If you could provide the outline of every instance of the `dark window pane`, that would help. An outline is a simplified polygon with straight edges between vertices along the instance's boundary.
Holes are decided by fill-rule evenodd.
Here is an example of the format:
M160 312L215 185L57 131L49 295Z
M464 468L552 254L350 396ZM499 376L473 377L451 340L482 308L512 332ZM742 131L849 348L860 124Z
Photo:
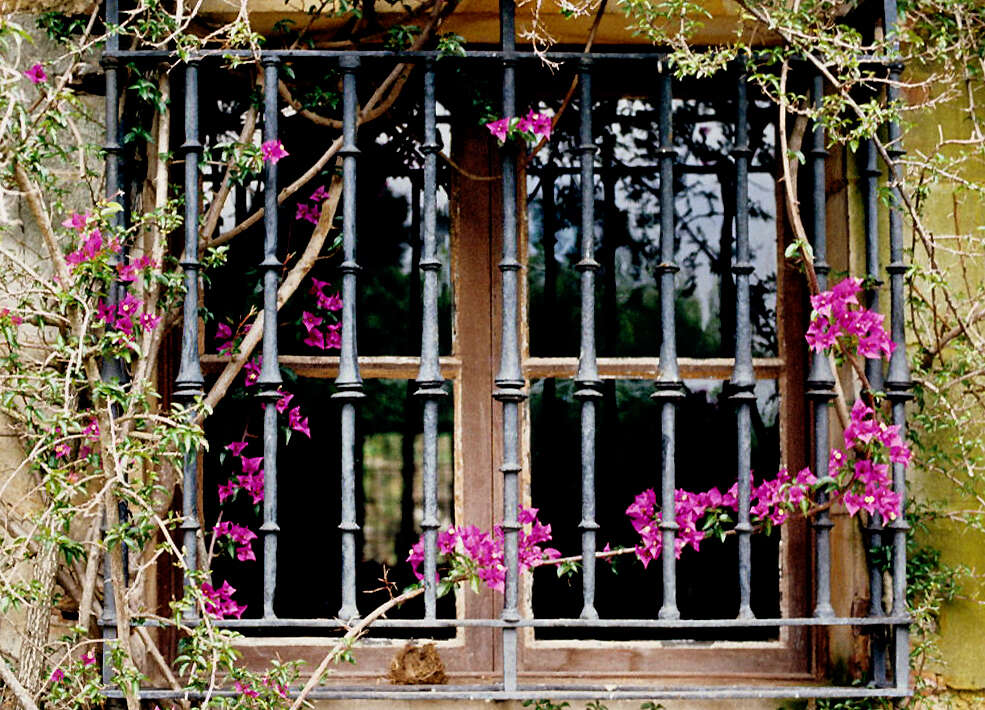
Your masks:
M296 404L308 418L312 439L295 432L287 443L281 429L278 463L279 550L276 614L296 618L333 618L340 606L340 534L337 527L340 517L340 472L339 407L329 398L335 389L330 379L301 378L290 385ZM357 538L357 590L378 589L385 569L398 590L415 581L409 565L404 562L411 545L419 539L422 513L421 448L421 401L412 395L417 384L406 380L366 380L366 398L360 402L357 431L356 480L357 519L361 528ZM247 457L262 456L260 438L262 413L259 402L235 398L224 401L208 421L210 451L206 453L203 496L209 531L219 515L258 532L262 515L242 492L234 503L218 508L217 486L240 473L240 463L223 450L226 443L247 438ZM257 562L238 562L221 553L213 565L215 581L228 579L238 591L234 598L249 605L245 617L259 617L261 610L262 541L253 542ZM452 396L440 402L438 453L438 515L443 525L454 524ZM420 617L423 613L423 601L419 599L405 605L391 618ZM358 604L369 609L386 599L385 591L376 595L360 594ZM439 616L455 616L455 605L452 595L439 601Z
M659 410L649 397L653 389L650 381L606 381L597 417L597 546L634 546L638 540L625 511L636 495L649 487L660 491ZM580 553L580 405L573 399L574 385L571 380L536 380L531 387L531 495L543 521L552 523L556 546L565 554ZM677 488L701 493L714 486L724 491L735 482L735 421L733 408L721 398L721 381L688 380L687 395L679 407L677 446ZM733 618L738 610L737 555L734 535L724 543L709 539L701 543L700 551L685 550L678 564L678 601L683 618ZM598 562L597 608L602 618L656 618L662 594L659 563L645 570L632 554L618 558L611 573L606 563ZM779 462L778 390L775 380L760 380L756 385L757 407L753 411L753 467L756 481L775 477ZM771 536L757 535L753 537L753 609L760 616L779 614L779 532ZM582 604L580 578L559 580L551 567L535 572L532 609L537 617L578 617ZM732 630L645 631L637 630L562 631L537 630L538 638L662 639L682 638L751 640L776 637L776 629Z
M594 112L599 153L596 160L595 207L596 258L601 266L597 279L598 352L602 356L653 356L659 351L659 298L655 269L659 261L660 222L658 136L654 107L644 99L621 99L596 102ZM729 153L733 132L730 100L706 98L674 101L675 140L680 160L674 177L677 276L676 313L680 357L728 357L734 353L734 281L730 270L733 257L735 202L734 164ZM575 264L580 257L580 182L577 176L576 120L561 121L552 153L540 153L528 176L530 347L533 356L572 356L578 354L580 302ZM750 183L750 243L756 268L750 283L755 356L776 356L776 281L777 235L775 187L770 171L773 134L771 113L753 110L750 129L755 150Z

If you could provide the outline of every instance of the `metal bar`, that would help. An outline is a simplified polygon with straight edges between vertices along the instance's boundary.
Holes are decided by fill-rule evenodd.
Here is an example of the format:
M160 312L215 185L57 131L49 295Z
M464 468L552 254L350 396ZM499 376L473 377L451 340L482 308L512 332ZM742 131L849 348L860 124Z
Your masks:
M635 177L659 176L662 169L659 161L655 164L638 164L628 165L618 162L612 165L603 164L596 167L596 173L605 178L611 175L618 177L630 176ZM719 173L720 167L714 164L703 165L675 163L673 167L674 174L699 174L715 175ZM572 175L580 173L580 166L560 166L545 164L543 165L531 165L526 168L527 174L536 175L549 171L559 175ZM748 165L748 174L756 173L774 175L775 171L771 165L757 165ZM639 125L651 125L650 121L640 121ZM637 114L634 118L639 119L641 115ZM621 119L629 118L621 116Z
M811 358L806 395L813 403L814 426L813 439L813 467L818 480L829 476L829 405L836 395L834 378L827 356L816 352ZM812 230L815 272L817 276L819 291L827 290L830 267L826 259L826 221L825 142L823 125L818 121L814 121L810 154L812 191ZM814 615L822 618L835 616L831 603L830 561L830 531L833 526L828 510L822 507L822 512L815 517L815 604ZM812 78L813 109L819 111L823 105L824 77L818 72ZM827 492L819 491L815 498L816 503L823 506L828 500Z
M878 166L878 155L873 139L866 139L864 143L864 163L860 171L863 181L866 284L865 295L865 307L875 312L879 312L879 290L883 283L880 277L878 189L881 172ZM882 391L883 379L882 360L878 357L866 359L865 372L873 393Z
M203 394L204 379L200 365L198 336L199 284L198 240L199 210L199 166L202 150L199 135L199 96L198 79L199 65L196 57L191 57L184 67L184 141L181 148L184 158L184 246L180 264L183 270L185 292L183 306L181 361L175 384L175 397L189 407ZM200 526L198 515L198 450L192 449L184 453L182 488L182 520L184 560L186 570L184 583L187 587L194 583L188 573L197 569L197 542ZM184 614L192 620L198 614L194 608L188 608Z
M116 606L108 548L103 556L102 566L103 586L103 607L100 621L103 645L101 669L101 675L103 683L109 683L115 674L115 670L110 650L117 638L116 621ZM107 515L103 512L101 527L102 535L105 540L108 529Z
M282 383L278 359L277 324L277 297L280 263L277 257L278 241L277 166L274 160L267 160L264 165L264 223L265 233L262 259L260 267L262 273L263 303L262 363L258 382L258 397L264 409L263 433L264 491L263 523L260 528L263 539L263 614L265 618L275 617L274 604L276 590L278 535L280 529L277 520L277 461L278 429L276 403L280 396L279 389ZM262 61L264 76L264 119L263 134L264 142L278 140L278 100L279 58L265 56Z
M503 428L502 461L504 517L502 527L504 534L504 559L506 570L503 607L501 617L506 622L519 621L518 600L518 506L519 502L518 477L522 469L519 459L519 408L526 395L520 361L518 334L518 289L519 271L516 210L517 188L515 146L508 143L501 149L502 225L502 257L499 266L502 276L502 310L500 368L495 378L494 398L502 404ZM500 35L503 61L502 117L513 117L516 113L515 78L515 49L514 0L500 0ZM517 688L517 633L515 627L506 627L502 633L503 686L508 692Z
M429 59L440 59L444 62L497 62L507 55L502 51L470 49L467 55L459 56L444 55L438 50L426 50L338 49L269 49L258 52L252 49L203 49L198 52L204 58L245 57L254 59L258 56L276 56L284 60L303 60L336 59L346 56L355 56L362 59L386 59L404 62L419 62ZM670 55L665 52L596 52L591 55L596 60L616 62L637 61L658 64L667 60ZM585 56L584 52L558 51L538 52L512 49L509 55L518 61L542 63L544 59L561 62L571 60L578 61ZM171 50L116 50L107 50L106 55L123 59L151 61L174 59L178 57L178 52ZM858 64L865 65L885 66L888 60L884 54L873 55L863 54L857 57ZM789 61L795 64L809 61L806 57L792 56Z
M357 81L356 72L360 64L359 57L346 55L339 60L343 74L343 145L339 152L343 157L343 261L341 265L343 306L339 373L335 381L337 391L331 397L341 401L341 510L342 604L338 615L344 622L357 618L355 566L355 536L359 529L356 520L355 483L356 405L365 396L359 369L356 336L356 288L357 274L360 269L356 260L356 173L359 151L356 144L357 116Z
M839 626L872 627L906 626L912 620L904 614L880 617L830 617L826 618L810 617L731 619L605 619L555 618L541 619L523 618L513 623L493 618L406 619L379 619L372 624L377 628L414 629L465 628L479 627L488 628L510 628L514 627L584 629L613 628L666 629L675 630L721 628L725 629L797 627L811 627L826 628ZM237 619L215 620L215 626L235 628L285 629L294 628L340 630L339 619L299 619L277 618L273 619ZM149 621L134 625L156 626L161 624Z
M829 698L906 697L913 694L911 690L811 685L713 686L684 688L670 687L627 687L598 686L526 685L507 690L497 686L443 686L408 686L403 689L391 687L386 690L370 686L347 686L314 688L307 696L312 699L431 700L444 699L467 700L535 700L546 696L556 700L685 699L735 699L758 698L796 699ZM140 697L145 700L188 699L205 698L205 691L163 690L141 690ZM216 689L209 691L209 697L239 697L242 691ZM123 698L122 692L113 688L107 688L102 691L109 698ZM300 692L298 688L288 689L287 697L295 697Z
M879 289L882 284L880 278L878 191L878 183L881 173L878 166L876 146L871 138L865 141L864 164L859 172L863 179L866 284L865 295L865 307L875 312L879 311ZM883 594L882 572L877 563L880 556L877 551L882 547L882 536L883 524L879 515L874 513L869 518L866 529L869 540L867 559L869 571L869 614L876 616L883 614L882 598ZM886 646L884 637L880 634L873 634L871 641L871 655L873 683L880 687L886 686ZM883 372L881 358L866 358L865 371L872 393L883 390Z
M119 37L114 33L110 33L106 42L106 51L101 58L105 79L105 113L106 127L104 147L105 152L106 196L108 200L117 200L120 187L120 158L122 151L118 118L119 112L119 93L118 62L116 58L107 56L106 52L119 49ZM108 548L103 556L103 606L101 622L103 646L101 676L104 683L109 683L115 672L109 650L117 637L116 626L116 610ZM108 358L103 361L100 374L103 380L122 379L122 366L117 358ZM106 0L105 17L107 25L119 23L118 0ZM118 291L115 283L107 295L108 305L115 306L118 301ZM102 536L105 541L108 526L107 517L104 510L101 524Z
M596 152L592 130L592 69L591 58L581 59L579 71L580 105L580 128L579 145L581 177L581 257L575 268L580 274L581 297L580 352L578 369L575 379L576 390L574 396L581 404L581 521L583 604L581 619L598 619L598 613L594 604L596 577L596 532L599 527L595 519L596 511L595 471L596 463L596 405L602 394L596 358L595 321L596 294L595 289L595 275L600 266L595 257L595 213L594 156ZM544 258L554 258L552 252Z
M537 53L532 51L516 50L469 50L468 55L458 56L448 55L436 50L406 51L374 49L269 49L258 51L236 49L220 50L203 49L198 52L203 58L244 57L251 58L273 56L285 60L299 60L340 59L344 57L356 57L362 59L408 62L423 62L430 59L451 62L464 60L469 62L478 61L489 63L502 61L508 55L516 60L542 63L545 58L556 61L579 60L586 55L582 52L568 52L562 51ZM606 52L592 54L593 58L609 61L650 61L657 63L665 60L669 55L659 52ZM112 51L112 56L133 60L165 60L177 57L177 52L166 50L117 50Z
M659 80L659 113L658 118L660 145L658 151L660 166L660 262L655 269L659 275L661 336L659 373L651 397L660 403L661 440L660 451L661 498L662 564L662 606L658 613L659 619L680 619L677 603L676 558L676 536L679 526L676 522L675 490L676 484L676 423L677 405L684 396L684 386L680 376L677 354L675 311L676 293L675 274L680 270L675 261L674 165L677 155L673 147L672 114L672 79L669 67L662 65Z
M750 276L754 267L750 259L749 236L748 162L751 152L748 142L747 112L748 108L747 86L745 72L740 70L737 83L735 142L731 152L735 162L736 189L735 256L732 268L735 280L736 305L735 366L729 384L728 398L736 408L738 500L738 520L735 527L738 539L739 601L739 618L750 618L754 616L751 607L751 535L753 530L750 519L751 459L751 409L756 400L754 392L755 378L751 353Z
M891 335L895 348L890 358L886 381L887 398L891 401L893 422L900 429L900 436L905 438L905 403L912 398L912 385L906 353L904 275L908 267L904 261L899 168L895 165L889 165L893 200L889 212L890 263L886 267L890 283L890 321ZM907 582L906 577L906 535L909 527L905 519L906 473L904 464L894 462L892 469L894 491L900 496L900 514L888 524L893 536L892 614L906 613ZM904 626L893 629L893 669L895 686L899 691L909 688L909 629ZM894 35L898 28L897 0L884 0L884 22L894 55L898 56L898 38ZM894 162L904 154L899 121L890 121L888 125L888 154ZM902 66L896 62L890 65L887 98L889 104L896 104L900 98L899 82Z
M435 109L436 105L434 61L425 62L424 87L424 141L420 149L424 153L423 242L419 267L423 273L423 297L421 355L416 395L424 399L422 468L423 476L423 517L421 525L424 532L424 551L425 618L434 619L436 614L436 591L435 587L438 527L437 476L438 402L446 393L442 388L444 381L440 370L438 320L438 280L441 264L437 254L436 224L437 214L437 153L440 149L437 136Z

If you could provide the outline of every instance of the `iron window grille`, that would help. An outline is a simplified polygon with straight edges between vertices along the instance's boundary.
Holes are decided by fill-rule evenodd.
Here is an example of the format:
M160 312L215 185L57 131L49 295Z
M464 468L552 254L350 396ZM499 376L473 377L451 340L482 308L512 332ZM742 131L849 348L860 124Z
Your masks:
M285 61L335 65L343 75L342 138L342 341L334 396L341 408L341 605L336 618L296 619L275 615L278 547L276 400L280 379L276 320L279 259L277 165L267 161L263 172L264 238L261 262L264 322L259 398L264 404L263 454L266 490L263 511L262 617L219 621L219 625L241 629L330 631L359 615L356 590L355 430L357 409L365 395L357 347L358 239L355 187L360 154L357 144L357 83L365 63L411 61L423 74L422 248L420 254L422 339L415 394L423 400L424 613L420 619L381 619L378 627L425 632L443 628L482 627L496 630L501 642L501 677L488 685L411 687L337 686L317 688L310 698L420 699L425 698L496 699L744 698L900 697L909 694L905 522L899 519L883 527L876 519L869 531L871 545L892 547L892 609L883 608L882 574L874 568L870 578L870 605L866 616L837 617L831 605L831 520L824 512L814 522L814 613L806 617L756 618L751 606L750 417L755 385L750 314L749 165L747 81L740 73L734 77L735 137L731 152L736 193L734 258L730 267L735 285L734 363L727 395L735 409L737 479L739 483L738 542L739 613L737 618L684 619L678 610L675 558L662 555L662 604L655 618L605 619L595 609L595 557L597 541L594 419L602 385L596 351L596 290L593 103L593 75L599 66L620 63L656 76L660 198L660 373L652 393L661 431L662 547L673 550L676 526L672 516L675 481L674 431L683 387L676 348L674 312L675 277L672 119L673 83L658 54L648 52L550 53L551 59L577 63L579 78L580 259L577 264L581 297L580 357L574 381L581 414L583 609L578 618L534 618L521 610L517 552L517 506L521 499L521 411L528 394L521 359L519 323L521 258L516 196L519 178L516 152L507 148L501 154L502 224L500 361L493 396L503 411L501 465L507 574L500 618L439 618L436 611L437 459L438 415L445 393L438 346L438 278L442 265L436 243L437 154L439 149L436 115L436 51L262 50L264 141L278 138L277 78ZM870 630L872 679L866 686L790 685L587 686L583 685L525 686L518 681L517 636L522 629L637 628L673 630L802 627L825 629L839 625ZM243 52L201 50L179 66L184 76L184 252L181 260L186 286L180 367L173 396L188 403L202 394L204 383L198 329L200 155L198 78L201 65ZM890 262L888 266L892 340L897 346L884 379L879 360L867 361L868 377L891 401L894 422L902 427L910 386L904 347L902 221L898 210L889 210ZM119 199L124 158L118 114L121 62L149 63L171 58L171 52L120 48L118 38L110 36L103 57L106 85L106 192L109 199ZM515 48L514 0L500 0L501 47L446 61L498 65L502 78L501 115L516 116L517 69L541 57ZM825 358L811 358L806 393L813 409L813 467L820 478L827 472L828 405L834 396L834 377ZM827 282L824 130L814 127L809 154L812 202L810 217L816 270L823 289ZM880 280L878 191L881 173L872 145L863 151L866 276ZM193 450L184 461L182 517L186 566L197 569L199 457ZM114 639L115 617L108 569L102 629L106 641ZM149 700L194 696L181 691L144 687L140 697ZM893 464L894 489L902 495L906 489L902 464ZM117 0L107 0L107 25L119 25ZM886 0L884 21L887 28L896 26L895 2ZM825 87L821 75L812 76L814 101L820 105ZM900 127L888 125L889 140L899 154ZM878 291L869 289L867 307L878 308ZM888 62L889 79L898 79L901 67ZM893 82L889 83L889 101L899 98ZM111 682L111 668L104 667L104 681Z

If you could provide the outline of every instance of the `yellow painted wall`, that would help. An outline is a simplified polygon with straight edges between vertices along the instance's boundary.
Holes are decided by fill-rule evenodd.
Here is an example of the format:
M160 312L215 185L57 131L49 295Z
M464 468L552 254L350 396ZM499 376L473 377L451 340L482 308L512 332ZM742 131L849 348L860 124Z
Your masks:
M962 580L961 597L946 608L941 618L939 643L944 663L932 666L950 687L964 689L985 689L985 542L985 535L971 531L959 523L942 521L933 525L928 535L920 540L943 551L943 561L952 565L964 564L972 569L972 577ZM926 204L926 223L936 234L946 236L963 233L985 238L985 203L952 184L934 188ZM963 116L948 104L939 108L911 116L912 123L905 135L905 149L912 154L933 155L940 134L955 137L968 129ZM954 511L980 507L977 502L958 495L954 483L920 472L918 459L911 485L914 494L928 500L943 500ZM963 173L980 181L985 177L985 162L980 158L964 166ZM976 286L985 281L985 261L971 264L968 281ZM951 283L961 289L960 275L953 269ZM949 263L943 252L941 265L946 268L956 267L954 260ZM969 436L982 436L985 431L968 431ZM911 102L920 101L924 96L912 95ZM954 471L959 479L967 474L961 471ZM985 353L982 353L982 366L985 366Z

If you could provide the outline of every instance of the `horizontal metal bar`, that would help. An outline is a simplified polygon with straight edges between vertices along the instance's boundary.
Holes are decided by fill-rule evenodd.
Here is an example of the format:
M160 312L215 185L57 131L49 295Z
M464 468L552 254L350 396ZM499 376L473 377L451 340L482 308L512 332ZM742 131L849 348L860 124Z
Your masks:
M798 685L782 686L716 686L680 687L520 685L514 691L505 691L499 686L392 686L365 685L314 688L307 697L311 699L366 699L381 700L450 699L473 700L521 700L549 697L554 700L681 699L783 698L788 699L829 698L905 697L912 695L911 689ZM161 689L146 689L139 692L141 700L201 699L207 694L202 691L186 692ZM218 689L209 692L210 697L235 697L241 695L241 691ZM108 698L123 698L122 692L111 688L103 691ZM295 697L299 692L295 689L288 689L287 697Z
M653 379L659 371L659 357L600 357L597 361L600 379L626 379L630 378ZM731 358L678 358L678 365L681 379L724 379L730 376L735 361ZM523 363L524 375L530 378L551 377L573 377L577 371L578 359L574 357L527 357ZM785 361L781 358L753 358L753 365L756 377L760 379L771 379L781 376Z
M659 357L600 357L597 361L601 379L652 379L659 370ZM411 380L416 376L421 360L416 356L360 356L360 369L365 378L404 376ZM730 375L734 362L732 358L681 358L678 360L681 377L685 379L723 379ZM573 377L577 371L578 359L574 357L527 357L522 363L524 375L529 378L554 377ZM339 366L339 356L280 355L279 364L305 376L334 376ZM785 362L782 358L753 358L753 366L757 379L774 379L782 374ZM231 360L230 356L203 354L201 360L203 369L211 374L219 371ZM461 359L454 356L441 356L439 360L443 373L454 377L461 368Z
M366 378L377 378L390 377L415 379L420 366L420 358L416 356L371 356L359 355L360 373ZM333 377L337 374L339 366L339 356L280 355L278 361L281 366L289 368L300 376ZM228 356L208 354L201 357L203 369L210 374L218 372L232 359ZM462 365L460 357L444 356L439 358L442 371L457 374Z
M659 178L661 167L658 163L642 165L624 165L617 162L611 165L599 165L594 168L595 173L602 176L612 175L621 176L646 176L651 175L655 178ZM695 165L683 164L678 162L673 165L673 172L677 174L718 174L721 170L721 165L714 163L710 163L706 165ZM551 165L546 170L555 175L577 175L580 171L580 166L561 166ZM775 172L773 166L763 165L751 165L748 170L748 174L771 174ZM538 175L545 171L545 166L530 165L526 169L527 174ZM630 118L621 115L620 120Z
M338 58L349 56L364 59L387 59L411 62L421 62L431 59L449 63L472 60L501 61L505 56L502 51L486 49L482 50L471 49L463 56L445 55L436 50L404 51L372 49L277 49L256 51L249 49L203 49L195 51L193 57L203 59L234 57L249 58L278 57L282 59L295 60ZM525 50L517 50L509 54L509 59L521 61L556 61L579 60L589 55L592 60L633 61L665 61L669 55L664 52L616 52L596 51L587 55L582 52L550 51L541 53ZM104 50L103 57L138 61L145 60L179 59L177 52L169 50ZM884 66L896 64L899 57L862 54L857 57L858 63ZM789 61L794 62L807 61L802 57L791 57Z
M529 627L538 628L631 628L676 629L790 627L873 626L906 626L912 622L909 616L868 616L864 617L833 617L825 618L811 617L730 619L596 619L592 620L576 618L538 619L526 618L511 622L496 618L446 619L379 619L373 623L373 627L401 629L480 627L503 628ZM318 618L314 619L282 618L272 619L228 619L212 621L215 626L227 628L252 628L339 629L343 628L339 619ZM134 625L163 626L162 622L146 621Z
M205 49L194 52L194 58L201 59L236 57L262 58L275 57L286 60L327 59L349 57L357 57L361 59L387 59L411 62L422 62L430 59L445 62L469 60L502 61L506 54L499 50L468 50L467 54L460 56L444 55L436 50L404 51L372 49L296 49L264 50L257 52L250 50L239 50ZM105 51L104 56L113 58L139 60L156 60L177 58L177 52L165 50L136 50ZM521 50L509 53L510 59L526 61L532 60L541 61L545 58L552 61L579 60L585 57L584 53L563 51L539 53ZM659 52L600 52L591 54L592 59L626 61L663 61L669 55Z

